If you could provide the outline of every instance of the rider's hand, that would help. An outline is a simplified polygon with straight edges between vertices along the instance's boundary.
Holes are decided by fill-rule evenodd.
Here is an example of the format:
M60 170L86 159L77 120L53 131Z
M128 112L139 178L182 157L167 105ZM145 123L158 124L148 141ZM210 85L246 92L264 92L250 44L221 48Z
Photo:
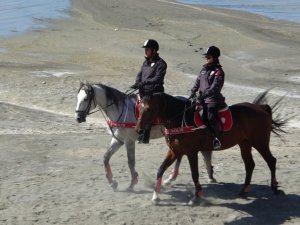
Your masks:
M195 98L196 94L197 93L192 92L188 98L188 100Z
M202 103L204 100L203 95L202 97L201 95L197 97L197 102Z
M213 93L212 90L208 90L204 92L201 96L202 100L208 97L212 96Z

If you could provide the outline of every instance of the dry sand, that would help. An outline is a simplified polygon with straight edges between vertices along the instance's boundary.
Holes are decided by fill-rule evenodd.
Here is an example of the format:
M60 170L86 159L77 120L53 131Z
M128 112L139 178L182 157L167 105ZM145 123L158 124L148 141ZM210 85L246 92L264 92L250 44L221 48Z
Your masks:
M281 21L274 21L265 17L233 11L183 5L172 1L157 0L89 0L85 1L73 0L70 20L49 21L49 29L37 30L12 38L0 39L0 175L0 224L115 224L128 225L155 224L166 225L205 224L209 225L224 224L300 224L300 158L299 154L300 64L300 25ZM217 184L206 184L204 165L200 161L200 181L204 185L205 198L199 206L191 207L185 205L194 190L186 157L183 161L179 178L172 187L165 189L160 196L162 200L158 207L151 204L152 191L149 187L165 154L166 146L163 139L153 140L150 145L138 145L136 153L136 167L140 175L134 194L126 192L130 175L127 165L124 147L112 158L111 163L115 178L119 183L119 191L113 192L107 184L102 163L102 157L111 139L102 123L104 118L99 114L91 116L85 124L76 124L73 117L79 80L104 83L124 91L132 84L143 60L143 50L139 47L148 38L157 38L161 47L160 54L167 62L166 93L187 95L203 62L201 55L209 45L218 45L222 51L221 59L226 75L224 91L228 104L252 100L262 90L273 87L270 96L271 102L287 93L280 110L282 116L295 116L286 129L289 133L285 135L286 143L272 136L271 149L277 160L277 177L285 196L274 196L269 188L270 174L266 164L257 152L253 151L256 167L253 174L252 187L253 191L247 199L236 198L246 173L237 147L213 154Z

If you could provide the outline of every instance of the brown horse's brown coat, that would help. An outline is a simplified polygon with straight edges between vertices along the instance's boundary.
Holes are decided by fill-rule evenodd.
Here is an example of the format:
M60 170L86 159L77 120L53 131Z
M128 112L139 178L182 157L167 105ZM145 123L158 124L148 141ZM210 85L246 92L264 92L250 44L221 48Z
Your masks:
M241 103L230 106L233 120L233 125L230 131L222 133L220 139L222 146L222 151L236 145L240 145L241 155L245 165L246 175L244 185L240 194L245 195L249 190L252 175L255 164L252 155L252 146L260 153L269 166L271 173L271 187L275 194L279 192L276 177L276 160L270 152L269 144L271 131L277 130L281 130L280 127L285 124L279 121L275 121L272 117L272 110L270 106L265 104L260 104L266 93L254 104L250 103ZM171 135L166 136L166 140L169 150L166 157L158 171L157 178L158 182L155 191L159 191L160 184L159 183L165 170L178 158L187 155L190 164L192 175L196 190L196 197L200 197L202 188L198 180L199 176L198 167L198 151L213 151L212 140L212 136L207 129L200 129L190 133ZM178 115L186 109L186 103L178 101L173 97L166 94L158 96L153 96L151 100L151 111L143 110L140 122L137 127L142 128L146 122L145 118L152 118L157 115L164 123L167 128L172 128L179 127L181 123ZM172 108L171 104L175 105Z

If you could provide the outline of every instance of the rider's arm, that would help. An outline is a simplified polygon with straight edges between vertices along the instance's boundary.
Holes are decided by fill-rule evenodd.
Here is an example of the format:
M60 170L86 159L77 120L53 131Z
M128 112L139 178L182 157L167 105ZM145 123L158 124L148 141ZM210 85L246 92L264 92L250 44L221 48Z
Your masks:
M194 85L192 89L191 90L191 97L193 95L194 96L199 89L200 87L200 82L201 70L199 74L200 75L198 75Z
M209 89L208 89L202 94L202 98L206 98L215 95L216 93L220 93L224 83L224 72L220 69L216 71L214 75L214 79L212 84Z
M139 84L141 82L142 70L142 68L138 73L136 77L136 82L134 83Z

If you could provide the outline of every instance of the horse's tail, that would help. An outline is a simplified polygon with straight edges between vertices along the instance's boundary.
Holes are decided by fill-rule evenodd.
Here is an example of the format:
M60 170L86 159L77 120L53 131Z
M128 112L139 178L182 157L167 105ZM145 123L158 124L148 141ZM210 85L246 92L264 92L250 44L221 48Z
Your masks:
M263 104L264 110L270 114L272 118L272 126L271 131L277 136L281 138L281 134L279 133L288 133L283 129L291 118L287 118L285 119L280 117L279 115L273 116L275 112L279 109L279 103L283 100L285 96L283 96L276 101L276 102L271 105L267 104L267 100L266 96L270 89L267 90L257 96L253 102L253 104Z

